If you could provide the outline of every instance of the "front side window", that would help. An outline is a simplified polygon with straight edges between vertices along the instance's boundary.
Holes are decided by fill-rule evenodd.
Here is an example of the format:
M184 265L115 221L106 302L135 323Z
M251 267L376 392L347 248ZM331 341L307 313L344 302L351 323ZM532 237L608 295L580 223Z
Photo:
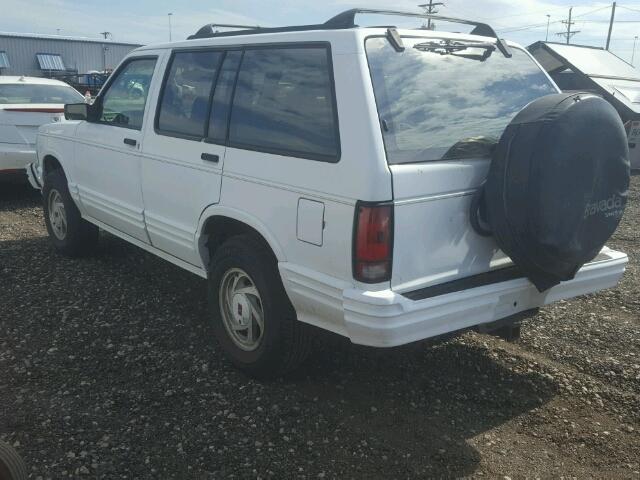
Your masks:
M516 48L511 49L513 56L509 59L489 44L478 42L453 42L430 38L403 38L404 52L396 52L387 39L378 37L366 40L366 50L389 164L490 157L503 131L517 113L530 102L540 97L558 92L541 70L525 52Z
M99 122L139 130L141 130L146 102L156 62L156 59L143 58L130 61L117 73L115 79L110 84L107 91L102 97L102 111Z
M174 54L163 90L158 117L157 128L160 133L177 134L195 137L200 139L204 137L209 113L209 102L212 90L223 54L219 52L207 51L181 52Z
M283 155L327 161L338 161L339 145L328 48L322 47L292 47L288 48L258 48L245 51L238 76L230 123L229 142L231 146L258 150Z
M30 84L0 84L0 104L66 104L84 102L84 97L71 87L62 85Z

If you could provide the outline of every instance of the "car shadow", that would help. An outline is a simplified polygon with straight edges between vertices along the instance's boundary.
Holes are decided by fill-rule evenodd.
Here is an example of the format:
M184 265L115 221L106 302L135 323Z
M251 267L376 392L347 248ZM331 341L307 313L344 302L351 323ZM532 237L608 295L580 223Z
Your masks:
M297 451L295 461L311 465L323 458L328 477L391 478L446 478L472 476L483 458L473 444L485 433L548 402L556 393L555 384L536 373L513 369L468 335L442 342L423 342L387 350L353 346L343 339L323 334L315 353L295 373L273 382L256 382L231 367L216 344L208 320L205 281L109 235L102 236L99 256L73 260L43 250L44 238L0 242L0 279L17 291L30 289L32 279L47 279L38 301L25 303L17 296L4 299L6 322L15 338L30 339L12 350L21 370L23 358L30 358L30 380L12 378L6 382L26 400L18 407L19 414L4 419L8 429L26 432L33 437L65 438L64 428L81 428L105 405L115 405L105 418L94 421L112 437L111 442L141 441L131 433L130 417L152 419L144 425L144 442L135 452L162 451L166 464L182 470L193 466L193 458L166 448L165 441L177 433L167 419L179 419L180 432L214 432L218 450L226 446L227 438L246 438L271 442L269 460L256 455L253 463L286 477L293 447ZM203 465L235 471L196 437L183 439L185 450L199 451ZM70 416L65 424L43 426L30 420L56 404L50 415ZM110 451L110 461L115 465L125 462L124 453ZM63 388L70 392L59 405L53 401ZM98 443L105 432L97 428L89 435ZM258 418L252 428L234 418ZM74 448L71 440L65 440L58 455ZM24 456L39 456L34 445ZM247 459L256 452L242 449ZM144 476L144 469L131 473ZM88 390L80 380L91 385Z
M0 211L6 211L18 208L23 208L41 205L42 199L40 192L31 187L29 184L4 182L3 183L0 177Z

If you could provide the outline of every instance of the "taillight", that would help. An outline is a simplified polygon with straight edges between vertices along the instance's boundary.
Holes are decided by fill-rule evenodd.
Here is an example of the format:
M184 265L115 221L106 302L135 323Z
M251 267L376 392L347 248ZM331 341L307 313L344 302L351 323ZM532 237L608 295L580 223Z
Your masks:
M356 280L366 283L376 283L389 281L391 277L393 238L393 207L390 203L374 204L359 202L356 206L356 210L354 222L353 253L353 275Z

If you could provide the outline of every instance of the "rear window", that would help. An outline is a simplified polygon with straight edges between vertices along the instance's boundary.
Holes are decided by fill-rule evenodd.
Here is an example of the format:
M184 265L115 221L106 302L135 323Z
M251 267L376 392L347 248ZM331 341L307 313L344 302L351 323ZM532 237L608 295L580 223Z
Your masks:
M468 42L461 45L438 48L439 44L446 45L442 39L426 38L403 38L405 50L397 53L386 38L371 38L366 41L366 49L388 160L392 164L489 157L505 128L521 109L536 98L558 91L528 55L520 49L512 48L513 58L507 58L499 51L480 44L474 48L468 47Z
M78 103L84 101L84 97L71 87L59 85L25 84L0 84L0 104L59 104Z
M336 115L328 49L324 47L261 48L245 51L239 72L231 116L229 136L230 144L235 147L252 149L282 155L333 162L338 161L339 149Z

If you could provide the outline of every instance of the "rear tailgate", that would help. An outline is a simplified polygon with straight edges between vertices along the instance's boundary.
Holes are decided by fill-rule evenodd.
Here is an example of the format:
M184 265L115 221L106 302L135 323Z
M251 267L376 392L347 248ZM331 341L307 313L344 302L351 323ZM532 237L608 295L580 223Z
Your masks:
M430 285L447 282L458 278L470 276L511 264L510 259L503 254L492 239L476 234L469 224L469 211L472 196L485 178L489 163L486 159L468 161L397 165L390 165L393 177L395 216L394 249L392 284L394 290L402 292L415 290Z
M39 126L50 123L61 121L64 117L64 105L40 104L4 104L0 106L0 142L5 143L35 145L36 139Z
M396 51L383 36L366 39L366 48L387 157L393 180L394 210L394 243L391 285L393 290L403 293L508 266L512 263L499 249L493 239L480 236L471 227L469 214L472 197L487 176L491 154L506 126L521 109L540 96L557 92L557 88L526 51L513 47L513 57L508 58L491 46L490 40L475 44L465 39L453 45L450 39L403 37L404 51Z

